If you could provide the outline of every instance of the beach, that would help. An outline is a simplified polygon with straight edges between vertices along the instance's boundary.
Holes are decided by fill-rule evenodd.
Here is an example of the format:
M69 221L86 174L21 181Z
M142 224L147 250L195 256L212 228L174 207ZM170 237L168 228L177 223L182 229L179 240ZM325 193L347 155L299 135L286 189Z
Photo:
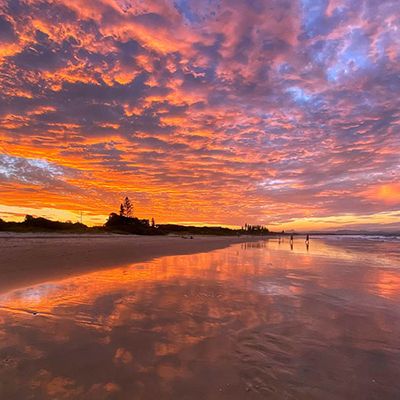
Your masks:
M214 236L189 236L147 236L125 235L90 235L50 234L32 234L0 233L0 293L15 288L44 281L63 278L85 272L124 264L144 261L163 256L194 253L209 251L245 241L260 240L256 237Z
M0 400L400 400L400 0L0 0Z
M308 247L302 237L295 237L293 242L271 238L242 242L243 238L197 238L193 239L140 237L114 238L33 238L24 243L14 237L2 245L9 264L1 266L2 284L7 277L13 277L12 290L4 289L0 295L0 399L76 400L181 399L210 400L219 399L366 400L396 399L400 397L400 253L398 239L351 237L312 238ZM28 282L36 270L40 272L36 283Z

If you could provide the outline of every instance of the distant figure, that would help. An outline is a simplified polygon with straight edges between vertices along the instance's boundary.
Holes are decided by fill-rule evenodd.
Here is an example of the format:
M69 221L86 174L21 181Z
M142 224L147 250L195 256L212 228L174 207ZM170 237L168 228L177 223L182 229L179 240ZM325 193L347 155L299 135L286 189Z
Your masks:
M278 237L278 244L282 243L281 242L281 237Z
M305 242L307 251L309 251L309 240L310 242L309 233L308 235L307 233Z
M293 243L293 234L291 234L290 237L290 242Z

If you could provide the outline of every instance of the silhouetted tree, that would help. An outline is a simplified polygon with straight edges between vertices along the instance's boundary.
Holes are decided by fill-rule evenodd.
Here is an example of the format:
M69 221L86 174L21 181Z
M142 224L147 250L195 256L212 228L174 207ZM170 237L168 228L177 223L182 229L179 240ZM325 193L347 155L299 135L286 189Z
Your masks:
M125 216L125 211L124 206L121 202L120 206L120 210L119 215L121 216Z
M162 231L156 228L151 228L149 220L145 219L139 219L135 217L120 216L115 213L111 213L107 221L104 226L106 230L117 232L122 232L134 234L152 234L150 235L159 234L164 234Z
M151 220L151 225L154 229L155 225L155 221L153 217Z
M129 198L127 197L126 197L123 204L124 212L124 216L128 217L132 217L133 215L133 206Z
M32 223L35 219L34 217L30 215L26 215L25 218L25 223Z

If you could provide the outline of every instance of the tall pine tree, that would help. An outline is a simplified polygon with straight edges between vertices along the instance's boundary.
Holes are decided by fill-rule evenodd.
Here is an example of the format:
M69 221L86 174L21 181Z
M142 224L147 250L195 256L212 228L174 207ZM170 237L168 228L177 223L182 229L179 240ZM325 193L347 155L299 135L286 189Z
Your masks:
M133 215L133 206L129 198L127 197L126 197L123 204L124 211L124 215L127 217L132 217Z

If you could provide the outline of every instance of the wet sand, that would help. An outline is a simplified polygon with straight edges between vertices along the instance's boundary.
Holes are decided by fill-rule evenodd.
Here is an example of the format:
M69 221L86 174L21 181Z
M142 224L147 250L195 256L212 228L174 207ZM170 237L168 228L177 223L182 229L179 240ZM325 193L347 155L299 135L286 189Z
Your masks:
M123 264L117 267L73 275L0 294L0 398L10 400L32 399L39 400L151 400L156 399L225 400L375 400L400 399L400 242L372 241L356 238L312 239L308 249L301 238L295 238L292 247L287 239L281 243L273 239L260 242L243 243L203 253L162 257L149 261Z
M129 263L144 261L163 256L196 253L214 250L245 241L255 241L260 239L255 237L230 237L196 236L183 238L179 236L154 236L96 235L10 234L0 233L0 293L15 288L45 281L59 279L89 271L96 270Z

